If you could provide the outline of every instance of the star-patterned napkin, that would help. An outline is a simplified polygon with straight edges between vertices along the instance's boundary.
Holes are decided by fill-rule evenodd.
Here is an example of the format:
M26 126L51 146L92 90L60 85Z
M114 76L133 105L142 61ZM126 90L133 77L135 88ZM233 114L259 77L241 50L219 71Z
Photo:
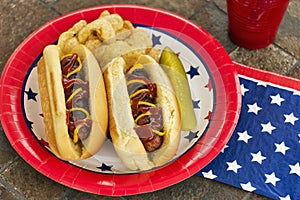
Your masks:
M294 89L288 88L240 75L239 77L241 86L242 98L242 106L239 121L235 130L230 140L217 157L208 165L200 171L197 175L216 180L248 191L253 192L275 199L300 199L300 92Z

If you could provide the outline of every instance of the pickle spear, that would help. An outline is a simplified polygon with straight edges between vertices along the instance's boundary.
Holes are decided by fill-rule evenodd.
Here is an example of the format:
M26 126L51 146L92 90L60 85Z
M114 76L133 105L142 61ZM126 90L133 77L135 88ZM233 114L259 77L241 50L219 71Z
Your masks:
M191 97L191 93L187 77L182 63L176 54L169 47L165 47L162 52L160 57L159 62L164 70L167 74L173 86L178 102L181 115L181 126L182 130L193 130L196 126L196 118L193 106L192 98Z

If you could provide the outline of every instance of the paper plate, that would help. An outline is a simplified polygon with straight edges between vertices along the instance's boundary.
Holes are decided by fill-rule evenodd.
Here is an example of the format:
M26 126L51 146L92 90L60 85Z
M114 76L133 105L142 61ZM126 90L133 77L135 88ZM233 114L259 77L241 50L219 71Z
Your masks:
M115 196L130 195L150 192L170 186L190 177L201 169L217 156L229 139L237 123L241 104L241 95L236 71L234 65L224 49L209 33L194 23L175 14L163 10L141 6L131 5L108 5L81 10L57 18L49 22L38 29L22 42L10 58L5 67L1 79L1 95L0 100L1 122L5 132L11 144L24 160L37 170L46 176L66 186L83 191L97 194ZM197 127L191 131L182 131L180 145L175 157L168 164L146 171L132 171L124 167L114 150L111 142L108 138L100 151L94 156L83 161L67 162L57 158L48 147L45 135L37 81L36 65L45 46L56 42L60 34L65 31L78 21L84 19L89 22L96 19L104 9L121 15L124 19L129 20L138 28L145 29L148 35L152 38L153 46L162 49L166 46L172 47L184 64L191 90L195 113L197 118Z

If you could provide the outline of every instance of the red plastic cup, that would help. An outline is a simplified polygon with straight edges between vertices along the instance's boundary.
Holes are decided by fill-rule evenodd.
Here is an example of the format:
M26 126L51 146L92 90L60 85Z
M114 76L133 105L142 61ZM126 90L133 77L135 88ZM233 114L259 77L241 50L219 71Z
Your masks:
M266 47L274 41L280 24L289 3L289 0L227 0L228 24L228 30L229 36L232 41L239 46L249 49L258 49Z

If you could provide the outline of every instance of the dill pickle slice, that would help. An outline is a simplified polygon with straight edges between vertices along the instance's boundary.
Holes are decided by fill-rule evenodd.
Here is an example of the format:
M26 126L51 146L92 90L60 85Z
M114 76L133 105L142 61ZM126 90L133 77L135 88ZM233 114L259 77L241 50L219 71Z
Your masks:
M159 63L167 74L172 84L178 101L181 117L181 126L182 130L191 130L195 128L197 123L192 101L190 88L186 74L182 63L178 57L171 48L165 47L162 52L159 61Z
M168 66L175 71L180 74L185 78L187 79L185 69L184 71L184 67L182 63L178 57L175 53L171 48L167 46L167 47L164 48L161 54L159 61L160 64Z

